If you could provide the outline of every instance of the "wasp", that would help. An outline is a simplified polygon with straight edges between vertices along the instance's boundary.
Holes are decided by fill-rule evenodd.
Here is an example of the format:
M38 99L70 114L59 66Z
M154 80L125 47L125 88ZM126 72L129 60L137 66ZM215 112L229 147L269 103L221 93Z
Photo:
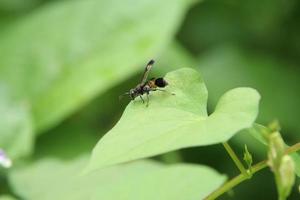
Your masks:
M162 91L167 92L161 88L167 87L168 83L164 78L152 78L149 80L147 80L151 69L152 68L155 61L154 60L150 60L146 66L140 83L134 88L130 89L130 91L120 96L120 98L128 94L133 101L136 97L140 97L140 98L144 104L145 102L145 101L143 97L144 94L146 94L147 102L146 106L148 106L149 102L149 96L150 92L160 90L158 91ZM172 95L174 95L173 92Z

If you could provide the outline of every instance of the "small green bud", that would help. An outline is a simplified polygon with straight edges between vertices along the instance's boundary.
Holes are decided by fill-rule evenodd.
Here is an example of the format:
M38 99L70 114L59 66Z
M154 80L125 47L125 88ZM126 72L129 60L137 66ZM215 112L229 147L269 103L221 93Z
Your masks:
M251 154L248 150L247 145L245 145L244 157L243 158L247 165L249 170L251 170L252 162L253 164L253 159Z
M281 190L281 195L285 197L288 197L295 182L295 166L294 162L290 156L288 155L284 155L281 160L281 163L279 169L279 174L281 182L280 184L281 186L280 192Z

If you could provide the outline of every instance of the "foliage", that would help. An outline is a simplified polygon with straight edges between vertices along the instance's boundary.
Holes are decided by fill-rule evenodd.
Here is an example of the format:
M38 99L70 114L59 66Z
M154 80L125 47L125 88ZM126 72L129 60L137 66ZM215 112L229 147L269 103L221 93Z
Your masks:
M150 106L146 108L140 101L134 101L129 104L117 125L100 140L93 151L92 158L89 168L94 169L104 166L133 160L139 158L147 157L170 151L193 146L201 146L225 142L236 133L242 129L251 127L258 113L259 94L254 90L249 88L240 88L234 89L226 93L220 100L214 112L209 116L207 116L206 106L207 96L206 88L199 74L191 69L184 68L167 74L165 78L171 84L166 90L176 94L164 93L151 95L151 99ZM117 150L114 145L118 146Z
M280 0L255 0L247 2L214 0L201 2L193 0L122 0L63 0L59 1L41 0L0 0L0 150L7 160L12 160L13 168L7 169L0 161L0 199L27 199L32 200L67 199L188 199L275 199L299 199L300 157L297 152L300 148L299 126L297 113L299 113L299 67L300 62L299 35L300 3L295 0L284 2ZM148 107L137 98L126 106L129 100L118 101L118 96L136 85L140 79L144 64L150 59L157 60L150 74L163 77L169 82L165 92L157 91L151 93ZM282 128L259 125L268 123L277 118ZM274 175L256 173L268 167ZM225 155L227 150L234 163Z
M80 176L78 172L83 168L87 161L87 155L71 161L66 163L52 159L48 159L42 160L33 165L13 172L11 178L12 184L16 188L17 192L27 199L55 199L59 200L70 199L84 199L88 197L91 199L113 199L117 200L126 199L151 199L155 198L162 199L191 199L204 198L212 190L217 188L224 182L226 178L208 167L188 164L178 164L170 166L166 166L157 162L146 160L114 167L94 172L87 176ZM201 182L204 178L208 182ZM40 180L44 180L42 186ZM177 182L180 181L177 185L172 182Z

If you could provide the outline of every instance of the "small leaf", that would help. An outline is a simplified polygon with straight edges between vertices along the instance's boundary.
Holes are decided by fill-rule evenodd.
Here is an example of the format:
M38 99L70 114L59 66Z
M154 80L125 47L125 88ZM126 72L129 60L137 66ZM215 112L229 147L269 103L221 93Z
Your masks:
M245 146L244 157L243 158L247 165L249 170L251 171L252 163L253 163L253 159L251 154L248 150L246 143Z
M93 151L91 161L87 170L92 170L109 165L120 163L151 156L187 147L200 146L214 144L224 142L231 138L236 133L242 129L250 127L256 118L258 111L259 94L255 90L248 88L237 88L226 93L220 100L216 108L215 112L208 117L206 109L207 95L206 88L199 73L189 68L183 68L167 74L165 78L169 83L167 90L177 95L171 95L168 93L157 92L150 95L150 104L148 108L139 100L134 101L129 104L120 120L115 127L106 134L98 143Z
M197 200L202 199L210 193L222 185L226 179L226 177L209 168L204 166L187 164L165 165L153 161L147 160L117 166L100 170L86 176L78 176L78 173L85 164L87 159L83 157L70 162L64 162L50 159L42 160L26 167L12 171L10 178L10 182L15 192L24 199L37 200L80 200L84 199L97 200L101 199L106 200L151 200L155 199L170 200Z

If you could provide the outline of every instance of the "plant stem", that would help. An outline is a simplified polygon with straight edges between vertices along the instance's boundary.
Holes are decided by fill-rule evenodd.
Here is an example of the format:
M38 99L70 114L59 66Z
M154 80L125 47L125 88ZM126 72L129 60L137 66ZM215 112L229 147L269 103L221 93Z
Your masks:
M249 179L249 174L244 174L242 173L230 180L219 188L206 197L205 200L213 200L217 198L228 191L235 187L237 185L248 179ZM257 172L267 167L267 160L264 160L252 166L252 170L250 176L251 176ZM298 143L286 149L285 153L288 154L296 152L299 150L300 150L300 143Z
M239 175L235 177L226 183L218 189L205 198L205 200L213 200L220 196L242 182L248 179L249 176L244 174L239 174ZM267 162L265 161L261 161L263 162L258 163L252 167L252 175L264 168L267 167Z
M231 147L228 142L224 142L226 143L223 143L223 145L226 150L230 156L232 160L233 160L235 164L242 174L248 175L247 171L241 161L240 161L238 157L234 151Z
M294 145L289 147L289 148L286 149L285 153L288 154L296 152L299 150L300 150L300 143L298 143L294 144Z

